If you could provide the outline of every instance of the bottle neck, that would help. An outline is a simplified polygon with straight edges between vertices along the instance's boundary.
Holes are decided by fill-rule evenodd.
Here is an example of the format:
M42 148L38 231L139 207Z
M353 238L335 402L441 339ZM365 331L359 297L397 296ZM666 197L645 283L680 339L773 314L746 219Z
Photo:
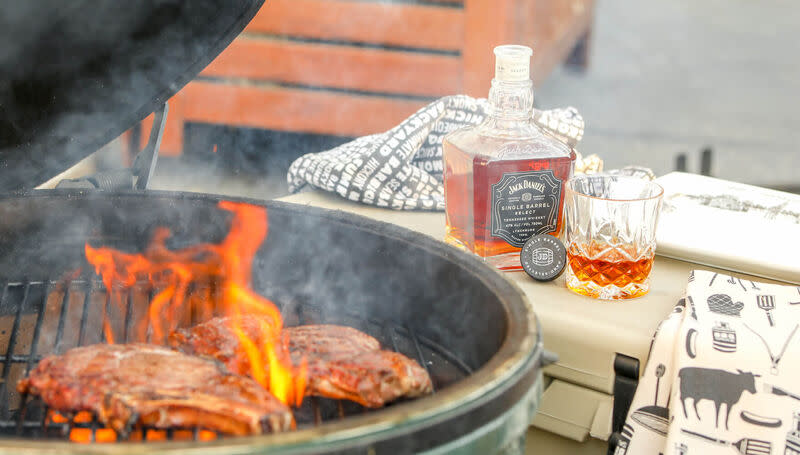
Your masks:
M494 120L504 123L509 122L529 122L531 118L533 107L533 90L532 81L529 80L514 82L505 81L494 78L492 83L488 98L489 102L489 117Z
M520 139L529 138L537 135L536 128L531 120L533 105L533 97L532 82L529 80L517 82L511 82L493 79L489 97L489 104L488 115L479 128L482 134L501 137Z

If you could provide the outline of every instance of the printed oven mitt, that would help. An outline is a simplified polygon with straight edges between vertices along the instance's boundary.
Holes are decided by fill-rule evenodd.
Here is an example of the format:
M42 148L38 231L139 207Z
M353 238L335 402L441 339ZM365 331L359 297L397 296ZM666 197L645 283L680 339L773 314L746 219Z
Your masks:
M463 127L480 124L487 115L488 103L486 99L475 99L462 94L442 98L424 107L389 131L359 138L328 151L304 155L291 164L287 177L289 192L296 193L308 186L336 193L352 201L401 210L444 210L444 191L442 183L442 140L447 133ZM571 108L534 112L533 121L574 149L583 134L584 121L575 108Z
M686 297L679 302L672 313L659 327L654 337L648 362L628 414L615 454L726 455L738 454L757 455L800 454L800 320L800 287L754 282L705 271L693 271L689 278Z

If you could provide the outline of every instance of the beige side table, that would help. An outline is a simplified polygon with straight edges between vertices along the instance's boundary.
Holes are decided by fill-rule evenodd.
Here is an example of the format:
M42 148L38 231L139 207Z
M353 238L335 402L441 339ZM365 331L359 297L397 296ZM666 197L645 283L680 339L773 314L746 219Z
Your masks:
M528 453L567 454L605 454L606 442L611 432L614 378L614 361L618 353L640 360L640 371L644 369L652 336L657 326L672 309L684 292L689 272L693 269L716 270L712 268L657 256L651 276L651 290L646 296L628 301L604 302L572 293L566 289L563 276L548 283L536 282L523 272L497 272L487 266L487 273L501 273L523 291L541 323L545 348L559 355L558 362L545 368L546 388L538 414L533 420L528 442ZM285 197L281 201L347 212L398 225L443 240L445 232L445 215L441 212L401 212L358 204L335 195L316 190ZM748 279L765 280L719 270L723 273Z

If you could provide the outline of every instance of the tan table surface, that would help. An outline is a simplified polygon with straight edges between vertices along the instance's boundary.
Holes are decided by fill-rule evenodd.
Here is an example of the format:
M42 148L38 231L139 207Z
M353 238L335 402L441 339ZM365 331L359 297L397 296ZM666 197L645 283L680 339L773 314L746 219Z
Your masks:
M517 285L526 295L541 323L545 348L559 354L559 361L545 370L547 375L610 394L613 392L613 363L616 352L640 359L643 370L652 336L660 321L669 313L684 291L689 271L693 269L716 269L657 256L651 277L651 290L646 296L626 301L605 302L575 294L566 289L563 276L554 281L546 283L536 282L523 272L498 272ZM444 238L445 221L443 212L417 212L397 211L358 204L335 195L317 191L312 191L284 197L281 201L349 212L405 227L431 236L440 240ZM746 275L721 272L750 279ZM487 266L487 273L494 269Z

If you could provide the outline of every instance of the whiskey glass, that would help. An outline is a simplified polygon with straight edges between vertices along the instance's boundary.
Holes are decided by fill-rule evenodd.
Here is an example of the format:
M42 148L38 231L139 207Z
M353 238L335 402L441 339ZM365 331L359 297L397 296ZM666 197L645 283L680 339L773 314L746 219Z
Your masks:
M565 226L564 235L567 251L566 284L569 289L579 294L600 299L627 299L645 295L649 290L649 279L656 248L655 233L663 195L663 188L656 183L635 177L604 174L575 176L565 186L564 214Z

